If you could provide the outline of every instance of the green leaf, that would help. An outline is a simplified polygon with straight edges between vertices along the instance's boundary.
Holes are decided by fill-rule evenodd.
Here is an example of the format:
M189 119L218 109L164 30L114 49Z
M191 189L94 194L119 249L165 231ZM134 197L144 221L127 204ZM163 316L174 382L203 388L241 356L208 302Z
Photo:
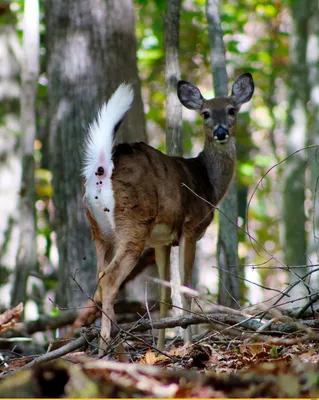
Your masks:
M250 163L243 163L239 165L239 170L242 175L250 177L253 176L254 172L254 166Z
M279 355L278 346L274 346L271 348L269 353L272 358L278 358Z

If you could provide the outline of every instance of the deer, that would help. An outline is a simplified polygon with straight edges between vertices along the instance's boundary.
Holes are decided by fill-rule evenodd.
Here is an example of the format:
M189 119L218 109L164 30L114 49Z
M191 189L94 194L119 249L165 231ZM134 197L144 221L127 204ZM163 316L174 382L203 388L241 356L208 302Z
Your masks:
M218 97L208 100L203 97L199 89L188 81L180 80L177 85L177 95L183 106L198 113L202 118L205 137L203 150L195 158L188 158L168 156L143 142L114 144L116 132L133 102L133 90L130 84L122 83L108 101L102 106L95 119L89 126L85 142L83 170L84 182L84 204L96 249L97 259L97 279L98 295L102 304L102 310L99 354L105 354L111 335L112 324L115 320L114 303L122 283L135 267L144 249L153 247L160 278L169 281L171 246L179 246L179 266L182 273L182 285L191 287L191 282L197 241L202 238L214 215L214 209L225 195L234 174L236 159L236 133L237 115L242 105L250 100L254 91L254 83L251 73L243 73L233 84L230 97ZM160 318L165 317L168 310L168 290L164 285L161 289ZM165 331L160 329L157 346L163 351L165 343ZM183 296L183 308L185 313L190 312L191 300L188 296ZM184 341L192 340L189 327L185 330Z

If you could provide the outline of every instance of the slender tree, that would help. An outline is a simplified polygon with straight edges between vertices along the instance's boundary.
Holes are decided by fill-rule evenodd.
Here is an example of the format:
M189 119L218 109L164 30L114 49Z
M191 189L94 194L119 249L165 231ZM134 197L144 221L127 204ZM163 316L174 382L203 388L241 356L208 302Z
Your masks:
M310 3L302 0L293 0L291 4L292 20L292 33L290 39L290 67L288 83L288 109L285 129L286 137L286 148L287 156L305 147L307 143L307 126L308 114L307 105L309 97L308 71L306 58L308 38L308 24L310 13ZM306 252L306 236L305 227L306 219L304 206L305 198L305 173L307 157L307 153L302 151L289 158L285 164L283 180L283 208L284 230L284 248L285 261L288 266L302 266L307 263ZM290 284L301 278L308 270L302 268L294 268L290 274ZM294 288L293 296L300 298L308 293L308 288L301 283Z
M0 299L1 306L9 307L11 300L10 292L12 288L12 284L8 282L9 275L9 271L14 271L16 264L16 257L18 245L19 229L19 194L21 179L21 157L19 145L20 141L20 137L16 133L20 133L19 104L21 91L20 78L20 71L22 55L22 51L17 31L15 25L16 22L13 13L10 9L10 1L3 1L0 5L0 56L1 60L0 75L0 100L1 104L0 121L0 238Z
M77 289L71 278L73 275L86 293L92 293L95 287L96 262L95 252L83 208L81 188L81 163L84 128L88 125L96 111L110 96L122 81L134 83L135 98L132 109L123 123L117 135L120 140L133 141L146 139L144 123L144 118L136 60L136 41L134 29L134 17L132 1L100 0L68 2L67 7L63 0L46 0L45 5L46 24L47 30L49 114L49 147L53 177L55 214L54 221L59 251L59 303L65 305L81 305L87 300L86 295Z
M236 180L234 178L220 207L218 245L217 254L219 270L219 303L231 307L238 307L238 303L240 296L240 289L238 279L235 277L238 276L238 243L237 222L238 214L237 191ZM211 48L212 68L215 96L228 96L228 80L226 66L225 50L221 25L219 8L220 4L219 0L207 0L206 5L206 13L208 22L209 34Z
M310 101L308 109L310 114L309 123L309 143L310 145L314 144L319 145L319 99L317 91L317 87L319 80L319 52L312 49L319 49L319 26L318 21L319 15L318 2L315 0L311 0L310 3L311 10L309 22L309 34L307 54L308 74L310 93ZM309 153L310 175L313 203L313 212L312 219L313 225L312 230L309 235L308 260L313 264L318 264L319 260L319 180L318 176L319 166L319 156L318 149L315 149ZM311 283L316 283L316 287L319 283L318 280Z
M182 156L183 151L182 146L182 106L177 96L177 84L180 78L179 57L179 38L180 16L181 0L173 0L166 3L165 20L165 38L164 42L165 52L165 70L166 92L166 146L167 154L174 156ZM160 278L167 281L170 277L174 285L181 285L181 279L178 258L178 248L171 248L171 246L166 246L165 250L159 253L159 249L155 249L156 253L156 258L159 269ZM162 285L161 292L160 317L165 317L168 308L169 296L169 289ZM172 293L172 303L180 309L175 308L173 312L178 313L182 313L182 300L180 291L174 290ZM161 330L159 334L158 347L164 349L165 339L165 331ZM181 334L181 330L176 330L176 334Z
M36 269L37 261L36 234L35 201L35 185L34 174L35 170L34 149L34 141L36 137L36 125L35 106L39 72L39 5L38 0L25 0L24 5L23 51L22 74L21 111L21 126L24 132L21 136L22 164L22 173L20 195L20 236L12 298L12 305L15 305L21 301L25 303L26 299L27 280L30 271Z
M166 145L167 153L172 156L182 156L182 140L181 136L182 128L182 106L177 96L177 83L180 79L179 56L179 38L180 12L181 0L172 0L167 2L165 16L165 70L166 92L167 99L166 102Z

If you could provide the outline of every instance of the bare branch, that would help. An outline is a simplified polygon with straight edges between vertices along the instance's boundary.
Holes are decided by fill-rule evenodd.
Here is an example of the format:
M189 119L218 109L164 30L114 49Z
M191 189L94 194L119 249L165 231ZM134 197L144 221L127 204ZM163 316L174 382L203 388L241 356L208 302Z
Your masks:
M36 358L29 363L23 366L21 369L25 369L46 361L50 361L56 359L65 355L73 351L78 349L89 342L90 342L98 336L99 331L95 328L90 330L86 329L85 333L83 332L82 336L59 348L53 351L44 354Z

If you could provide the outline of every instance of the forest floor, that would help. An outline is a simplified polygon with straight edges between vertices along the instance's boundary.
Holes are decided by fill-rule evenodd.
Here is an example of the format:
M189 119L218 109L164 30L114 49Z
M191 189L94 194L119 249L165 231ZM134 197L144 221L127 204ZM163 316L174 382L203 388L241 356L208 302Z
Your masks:
M117 325L117 332L113 333L113 344L123 341L127 361L121 362L115 359L119 354L109 353L107 357L99 358L97 354L98 329L94 327L80 328L76 336L51 341L46 351L35 356L18 354L18 334L21 342L36 341L36 330L43 330L43 319L28 325L17 321L24 308L20 305L0 315L0 397L162 397L177 398L184 397L211 398L234 397L286 397L319 397L319 322L316 311L312 309L312 317L303 320L277 313L277 317L268 320L240 315L240 311L232 310L217 306L214 313L177 318L172 317L152 322L144 318L135 323ZM169 327L203 323L206 317L204 333L196 336L192 344L183 345L181 341L168 341L164 352L157 351L154 333L156 327L164 326ZM62 324L61 318L46 318L47 329L58 323ZM64 315L64 323L74 321L75 316L70 313Z

